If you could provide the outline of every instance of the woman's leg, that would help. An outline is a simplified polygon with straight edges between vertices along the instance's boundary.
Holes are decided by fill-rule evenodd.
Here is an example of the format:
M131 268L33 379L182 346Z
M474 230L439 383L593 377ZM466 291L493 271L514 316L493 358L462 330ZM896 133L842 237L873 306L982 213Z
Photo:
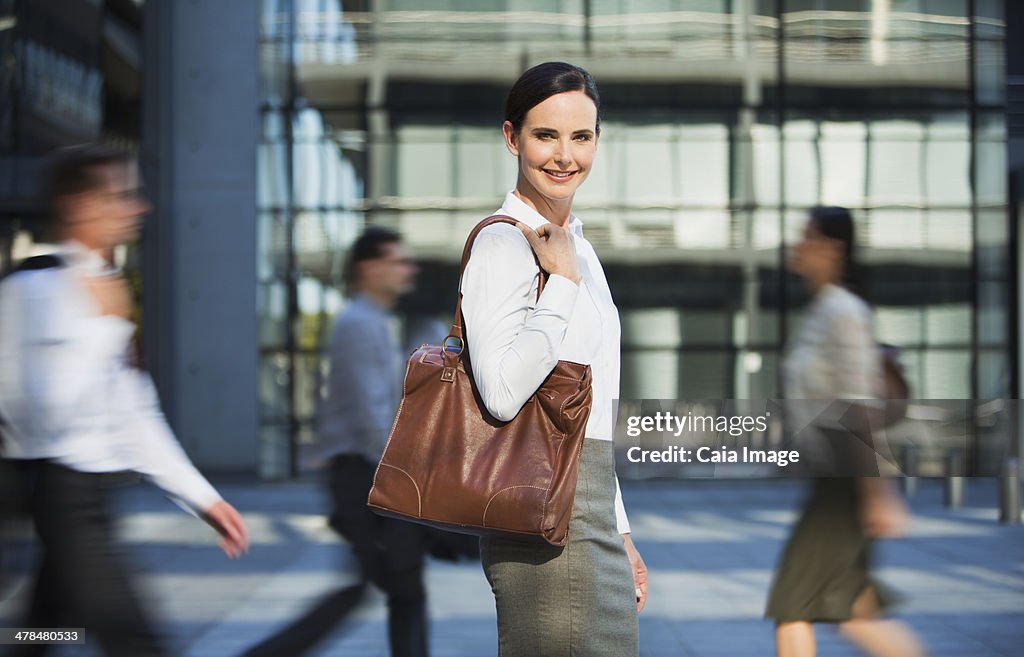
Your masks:
M908 626L900 622L878 618L879 606L875 589L870 587L859 594L852 607L854 618L839 625L839 632L845 638L873 657L924 657L927 653L917 637Z
M854 619L840 624L839 630L842 636L873 657L924 657L927 653L917 637L905 624L898 621L875 619Z
M777 623L775 633L777 657L814 657L816 652L816 646L813 626L810 622L802 621L790 621Z

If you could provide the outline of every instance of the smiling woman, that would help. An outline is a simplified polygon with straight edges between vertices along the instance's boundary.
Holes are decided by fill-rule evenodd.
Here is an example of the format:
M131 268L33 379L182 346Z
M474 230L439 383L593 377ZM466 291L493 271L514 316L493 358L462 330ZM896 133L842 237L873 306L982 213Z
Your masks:
M592 78L584 71L575 67L560 70L555 65L541 65L523 75L527 82L520 81L509 97L503 131L507 148L519 161L516 194L554 223L565 228L575 192L588 175L596 153L600 127L598 113L599 97ZM553 75L541 75L547 70L536 70L551 66Z
M483 568L495 594L501 657L553 656L626 657L638 654L638 611L646 601L647 569L633 545L614 470L612 442L612 401L619 397L620 331L618 313L600 262L572 210L574 195L589 173L598 149L600 100L593 78L583 69L566 63L545 63L526 71L509 92L502 131L508 151L519 160L516 184L497 213L515 218L519 225L497 224L484 228L477 237L462 280L464 327L476 387L487 410L499 421L513 420L560 360L590 365L592 374L592 406L586 425L567 545L563 548L496 537L481 539ZM538 263L549 276L538 299Z

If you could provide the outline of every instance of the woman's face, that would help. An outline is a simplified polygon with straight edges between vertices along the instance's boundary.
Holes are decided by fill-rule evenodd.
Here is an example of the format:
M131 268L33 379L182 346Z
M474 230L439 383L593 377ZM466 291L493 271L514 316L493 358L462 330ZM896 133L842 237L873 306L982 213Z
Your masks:
M518 132L514 131L511 123L506 121L503 130L509 151L519 159L519 186L525 185L553 204L571 202L576 190L588 175L595 156L597 144L597 109L593 101L582 91L570 91L551 96L529 110Z
M791 247L788 262L790 270L806 279L822 281L827 281L836 278L840 272L842 259L841 244L838 240L828 238L820 232L813 219L809 219L803 231L802 239Z

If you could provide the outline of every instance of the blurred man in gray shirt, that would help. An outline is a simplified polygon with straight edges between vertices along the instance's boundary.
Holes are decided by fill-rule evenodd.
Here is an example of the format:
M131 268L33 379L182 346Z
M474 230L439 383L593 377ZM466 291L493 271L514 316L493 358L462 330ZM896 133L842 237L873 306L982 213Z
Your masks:
M320 437L314 453L326 466L326 479L333 506L329 524L351 544L363 570L360 582L326 596L301 618L244 654L248 657L296 657L307 652L340 623L361 600L368 581L373 583L387 594L389 613L389 638L392 657L427 657L426 599L423 581L423 566L428 533L418 525L378 516L369 510L366 503L374 472L384 449L399 404L406 357L393 310L400 297L412 291L417 269L398 232L371 226L353 245L345 274L352 300L336 321L329 345L330 370L328 393L319 410Z
M337 455L361 455L375 465L382 455L401 396L402 379L407 355L400 346L399 325L393 309L399 297L412 290L416 268L397 234L382 228L370 228L355 244L349 266L349 280L354 282L352 301L336 320L329 346L330 371L327 395L319 410L319 444L316 449L321 458L331 458Z

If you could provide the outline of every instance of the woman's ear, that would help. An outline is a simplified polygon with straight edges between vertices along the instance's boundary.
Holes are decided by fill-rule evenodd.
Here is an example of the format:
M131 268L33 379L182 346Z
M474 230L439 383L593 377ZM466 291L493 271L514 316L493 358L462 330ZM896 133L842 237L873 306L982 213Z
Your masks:
M503 124L502 129L507 148L511 154L518 157L519 153L518 144L518 134L515 128L511 122L506 120Z

